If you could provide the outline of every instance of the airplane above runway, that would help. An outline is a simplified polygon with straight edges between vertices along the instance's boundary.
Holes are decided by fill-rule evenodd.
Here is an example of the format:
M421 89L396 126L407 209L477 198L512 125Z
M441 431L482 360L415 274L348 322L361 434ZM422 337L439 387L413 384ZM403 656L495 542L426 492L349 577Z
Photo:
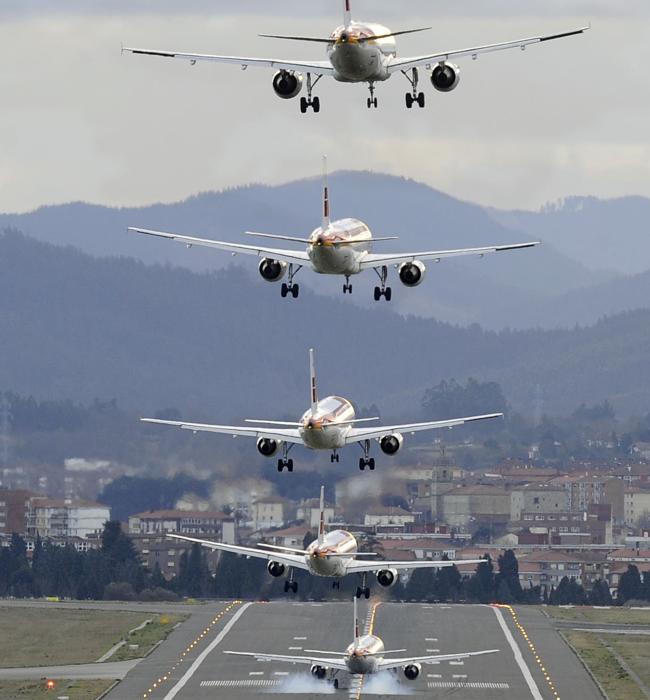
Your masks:
M344 0L344 22L327 37L316 37L273 35L260 35L269 38L322 44L326 46L327 60L312 61L270 58L257 58L123 47L122 52L186 60L192 65L204 61L239 65L243 69L254 67L277 68L272 83L276 96L285 99L297 98L306 82L307 95L300 98L301 113L306 113L310 107L316 112L320 111L320 98L313 95L313 89L323 76L328 76L339 82L354 83L367 83L370 94L367 100L368 108L379 106L375 95L376 83L388 80L393 74L402 73L412 87L406 94L406 107L410 109L415 104L425 107L425 94L419 91L419 69L424 68L430 75L433 87L440 92L450 92L459 85L460 69L451 59L470 57L475 60L482 54L515 48L525 50L527 46L584 33L590 27L586 27L554 34L534 36L505 42L452 50L445 50L417 56L398 58L395 37L426 31L432 27L402 30L394 32L383 25L353 21L351 10L351 0Z
M365 560L358 558L377 557L376 553L359 552L356 538L349 532L341 530L325 531L325 514L324 485L320 488L320 516L318 537L304 550L260 543L257 547L234 545L169 533L167 537L199 544L209 549L228 552L267 561L267 571L274 579L288 575L283 591L297 593L299 583L294 580L294 569L304 570L315 576L335 579L332 588L340 588L340 579L351 574L361 575L361 583L356 592L357 599L364 595L367 600L370 595L370 589L367 582L368 574L374 574L380 586L387 588L394 586L399 578L399 571L418 569L437 569L451 567L457 564L482 564L483 559L401 561Z
M196 433L206 432L253 438L257 440L257 451L269 459L282 450L282 456L278 461L277 468L280 473L286 468L291 473L294 468L293 460L288 457L289 452L297 443L313 450L331 451L331 462L339 462L338 450L351 444L358 443L364 452L359 461L359 468L363 471L367 466L371 471L375 469L375 459L370 457L371 440L378 440L382 453L393 456L400 450L404 442L403 434L458 426L468 423L503 417L503 413L498 413L443 420L382 426L356 427L360 423L372 422L379 418L356 418L354 409L350 401L338 396L329 396L322 400L318 400L313 349L310 349L310 385L311 407L303 415L299 422L247 419L247 426L231 426L196 423L147 418L140 418L142 422L176 427Z
M419 656L408 656L394 657L393 654L403 654L407 649L386 650L382 639L371 633L361 635L358 621L356 598L353 598L354 608L354 634L353 641L344 652L305 649L306 656L234 651L224 651L225 654L253 658L259 661L310 665L311 675L320 680L328 680L336 688L340 687L336 675L342 671L353 675L370 675L386 671L397 673L401 670L406 680L413 681L419 677L423 664L447 661L454 661L500 652L496 649L471 652L465 652ZM393 658L384 658L389 655Z
M374 299L378 302L382 297L389 302L392 297L392 289L387 284L389 266L395 266L400 281L405 287L412 288L421 284L425 277L426 269L424 261L432 261L438 263L447 258L473 255L483 257L487 254L531 248L540 245L539 241L514 244L449 250L436 250L408 253L372 254L373 243L395 240L395 237L375 238L366 224L354 217L331 221L326 159L324 159L323 212L321 225L307 238L252 232L246 234L253 236L308 245L306 250L296 250L237 244L134 227L129 227L128 231L172 240L182 243L187 247L202 246L227 251L233 254L244 254L262 258L258 267L260 276L267 282L279 282L287 276L287 282L282 282L280 296L298 298L300 286L293 280L304 266L317 274L344 276L343 293L353 293L350 277L372 269L381 282L374 290Z

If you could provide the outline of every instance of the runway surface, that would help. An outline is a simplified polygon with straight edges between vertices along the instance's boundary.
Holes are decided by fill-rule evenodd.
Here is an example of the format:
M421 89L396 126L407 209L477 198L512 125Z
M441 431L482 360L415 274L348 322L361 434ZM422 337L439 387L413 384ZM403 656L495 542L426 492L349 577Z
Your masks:
M365 697L392 698L411 695L468 700L521 700L602 699L597 689L578 660L540 609L463 605L379 604L371 600L360 604L359 613L362 622L374 621L373 632L382 638L387 649L408 649L402 656L500 649L498 654L461 661L425 664L417 681L407 681L402 673L360 678L339 674L340 690L310 677L309 668L223 655L224 650L264 652L302 655L304 649L343 651L353 637L352 603L231 603L204 609L172 634L166 643L135 667L107 697L111 700L203 700L228 697L243 700L269 694L313 699L327 693L349 700Z

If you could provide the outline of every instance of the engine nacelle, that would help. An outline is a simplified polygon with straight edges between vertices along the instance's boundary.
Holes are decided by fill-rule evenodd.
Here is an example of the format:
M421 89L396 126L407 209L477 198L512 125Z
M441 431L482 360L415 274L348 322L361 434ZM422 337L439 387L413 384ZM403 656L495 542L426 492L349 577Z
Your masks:
M425 277L426 267L421 261L414 261L412 262L406 262L400 265L398 272L400 280L406 287L415 287L421 284Z
M267 567L268 572L272 577L277 578L282 576L285 572L286 568L284 564L272 560L268 562Z
M460 68L456 65L449 62L441 62L433 69L431 76L431 81L435 89L441 92L449 92L453 90L458 86L460 79Z
M400 433L395 433L382 437L379 441L380 447L383 453L389 455L395 455L402 447L404 439Z
M274 75L272 85L277 96L283 99L291 99L295 97L301 92L303 85L303 78L302 74L291 71L281 70Z
M311 673L316 679L322 680L325 678L327 671L325 667L317 665L311 665Z
M380 585L385 588L389 588L394 586L398 580L398 573L396 569L386 569L380 570L377 574L377 580Z
M278 441L268 438L259 438L257 442L257 449L260 454L266 457L271 457L276 454L281 445Z
M419 676L421 672L421 666L418 662L413 664L410 664L404 667L403 671L405 676L409 680L416 680Z
M287 265L284 261L279 261L269 258L263 258L260 262L258 268L260 274L263 279L268 282L279 282L286 274Z

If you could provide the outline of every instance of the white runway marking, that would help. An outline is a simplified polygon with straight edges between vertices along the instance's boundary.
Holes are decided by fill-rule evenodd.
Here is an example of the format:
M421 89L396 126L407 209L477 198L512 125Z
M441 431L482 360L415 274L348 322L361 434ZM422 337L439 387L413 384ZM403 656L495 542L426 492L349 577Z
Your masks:
M269 680L261 679L259 680L218 680L202 681L200 684L201 687L234 687L253 688L264 687L276 687L282 682L278 680Z
M272 674L275 676L288 676L289 674L289 672L284 672L276 671Z
M426 652L431 653L440 653L440 649L438 648L428 648L427 647Z
M456 661L450 661L449 664L451 665L460 666L464 665L464 661L460 660Z
M438 638L431 638L429 637L424 639L426 640L424 641L429 642L437 642L439 641Z
M497 682L464 682L442 681L431 681L426 684L429 689L439 688L442 689L493 689L506 690L510 688L509 683Z
M261 671L250 671L249 674L249 676L263 676L265 672Z
M290 651L300 651L304 648L300 646L289 646L288 649Z
M427 678L442 678L442 675L440 674L427 674Z
M243 614L253 603L246 603L240 608L222 630L208 646L198 657L182 677L164 697L163 700L173 700L176 696L183 688L198 669L206 658L222 641ZM269 681L248 681L253 682L265 683Z
M525 679L534 700L544 700L535 681L522 655L521 651L505 621L500 608L492 607L501 628L513 652L516 661Z
M307 640L307 637L305 636L295 636L293 637L294 641L303 641Z

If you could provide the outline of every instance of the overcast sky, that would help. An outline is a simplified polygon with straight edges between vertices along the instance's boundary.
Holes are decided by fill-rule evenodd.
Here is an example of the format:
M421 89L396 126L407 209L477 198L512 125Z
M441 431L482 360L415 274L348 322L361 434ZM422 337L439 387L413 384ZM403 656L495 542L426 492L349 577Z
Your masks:
M300 115L297 102L278 100L271 91L271 71L205 64L192 67L183 62L120 54L120 43L151 48L291 58L322 58L323 47L257 38L257 32L294 33L325 36L340 22L342 0L104 0L0 0L0 211L27 211L40 205L81 200L113 205L134 205L177 200L198 192L254 182L276 183L318 173L321 153L328 152L332 169L368 169L415 178L458 197L494 206L534 208L563 196L592 194L603 197L650 193L650 96L647 68L650 63L650 3L645 0L546 0L542 3L529 0L353 0L356 18L390 24L392 30L433 25L433 31L399 39L398 50L402 56L572 29L592 21L593 29L583 36L460 62L462 73L461 85L451 94L437 94L428 82L423 86L429 102L425 110L403 108L407 81L398 75L378 88L380 110L368 112L364 85L341 85L325 78L316 89L323 104L321 115Z

